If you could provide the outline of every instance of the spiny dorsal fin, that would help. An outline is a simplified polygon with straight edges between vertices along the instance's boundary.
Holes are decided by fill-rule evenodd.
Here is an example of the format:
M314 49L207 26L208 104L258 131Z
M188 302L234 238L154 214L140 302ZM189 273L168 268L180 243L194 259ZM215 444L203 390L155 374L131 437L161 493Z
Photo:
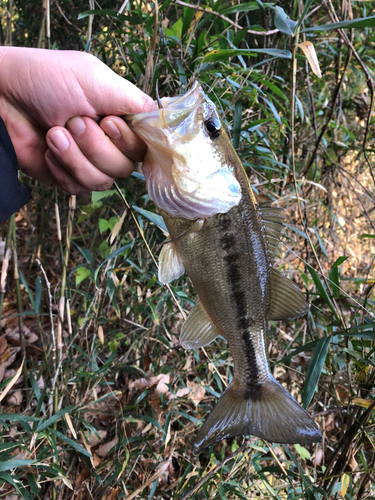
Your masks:
M185 348L192 349L197 349L205 346L212 342L219 334L219 333L216 327L211 321L200 303L197 303L192 309L187 319L184 323L181 330L180 342Z
M268 320L283 320L290 319L302 316L308 312L309 307L304 296L297 285L292 281L284 276L277 269L271 268L271 301L270 310L268 316Z
M265 234L268 247L272 259L274 258L284 225L283 222L284 218L280 213L284 210L281 208L273 207L267 202L258 205L262 220L264 224L265 230Z
M158 278L161 283L166 284L179 277L185 272L185 268L181 258L178 251L176 243L167 243L163 246L159 256L159 263Z

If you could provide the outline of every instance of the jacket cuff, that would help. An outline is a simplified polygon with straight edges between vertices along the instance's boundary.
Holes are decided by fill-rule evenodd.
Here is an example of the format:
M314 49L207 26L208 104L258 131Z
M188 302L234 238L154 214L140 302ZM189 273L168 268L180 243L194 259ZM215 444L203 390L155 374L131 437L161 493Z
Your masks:
M0 116L0 223L7 219L11 215L18 210L28 202L30 198L31 189L27 186L22 184L18 178L18 165L16 155L10 138L5 126L4 122Z

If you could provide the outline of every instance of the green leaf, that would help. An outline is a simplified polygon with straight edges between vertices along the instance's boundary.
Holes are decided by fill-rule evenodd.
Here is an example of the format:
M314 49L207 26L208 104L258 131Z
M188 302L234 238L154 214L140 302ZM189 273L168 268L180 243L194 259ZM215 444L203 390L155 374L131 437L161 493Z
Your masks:
M34 297L20 269L18 270L21 281L25 288L27 292L32 306L34 311L37 312L36 304L34 298Z
M108 230L112 231L119 219L117 218L119 217L113 216L115 217L111 217L109 220L103 219L99 219L99 228L100 234L101 234L107 230L110 229Z
M125 252L128 248L132 248L134 244L134 241L131 242L119 248L111 253L99 266L95 271L94 277L95 281L96 281L100 268L107 262L112 259L120 255Z
M332 302L323 284L320 279L320 278L315 269L308 265L308 269L312 277L320 296L329 307L335 318L336 320L337 318L337 314Z
M297 23L289 18L289 17L281 7L277 6L276 5L275 10L274 23L277 29L283 33L292 36L294 35L294 31L297 25Z
M309 405L315 392L324 364L328 351L330 345L331 337L327 336L319 340L310 360L309 366L307 371L303 394L302 400L305 410Z
M299 444L295 444L294 446L296 450L301 457L304 461L309 460L311 459L311 455L309 451L304 447Z
M241 96L236 102L234 108L234 112L233 133L233 137L232 141L234 149L238 149L239 145L241 131L242 117L242 101Z
M267 49L232 49L214 50L207 53L203 58L202 63L215 62L219 61L222 62L227 59L231 57L242 55L249 56L253 56L257 53L271 55L275 57L286 58L290 59L292 56L291 52L287 50L269 48Z
M17 414L0 414L0 422L6 421L15 422L39 422L40 418L25 415Z
M20 460L14 459L16 460L12 460L0 462L0 471L6 471L11 470L16 468L34 464L37 463L37 460L28 460L18 459Z
M132 207L135 211L139 213L152 222L158 227L164 231L168 233L169 232L164 222L162 217L159 215L144 209L136 206L137 205L133 205Z
M331 286L333 295L335 299L338 299L340 296L339 275L339 271L338 267L349 257L341 256L334 263L329 271L329 278L331 282Z
M80 207L81 212L79 216L78 217L77 222L80 223L84 221L90 217L94 212L102 207L102 202L97 202L89 205L84 205Z
M248 2L246 3L240 3L237 5L232 6L220 11L220 15L221 14L225 15L239 12L250 12L248 11L258 10L260 7L258 3L256 2Z
M373 234L363 234L359 236L359 239L368 238L375 238L375 235Z
M86 457L92 458L92 455L83 447L73 440L69 438L65 435L59 432L52 428L49 431L57 437L71 446L77 451L82 454L88 456Z
M298 31L298 29L301 24L305 18L308 12L308 11L314 0L307 0L305 4L304 8L300 17L297 22L294 32L295 35Z
M91 276L91 274L90 270L85 267L80 267L76 270L75 275L75 283L77 287L82 281Z
M109 190L96 192L97 191L94 191L92 193L92 204L96 204L101 200L108 197L112 196L115 194L117 194L117 191L113 189Z
M38 433L45 429L49 427L55 422L56 422L62 418L63 416L71 411L75 408L73 405L67 406L69 407L64 408L48 419L40 422L35 432Z
M333 23L302 29L301 33L311 32L330 31L335 29L350 28L356 28L375 27L375 16L365 18L361 18Z
M369 323L365 323L361 325L354 326L349 329L338 332L336 333L345 335L346 336L354 337L359 338L371 340L375 340L375 322L371 322Z

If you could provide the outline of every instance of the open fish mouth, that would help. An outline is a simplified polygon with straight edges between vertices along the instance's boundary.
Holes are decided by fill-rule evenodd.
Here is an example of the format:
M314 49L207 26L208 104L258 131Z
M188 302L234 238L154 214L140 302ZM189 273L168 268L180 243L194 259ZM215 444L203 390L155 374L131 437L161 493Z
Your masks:
M148 149L143 166L149 195L158 207L173 216L186 218L191 220L210 217L218 213L225 213L241 201L241 188L233 173L233 169L225 160L224 150L228 140L215 105L206 95L198 81L195 81L191 87L185 94L172 98L164 98L160 100L161 108L152 112L130 115L125 118L131 129L147 143Z

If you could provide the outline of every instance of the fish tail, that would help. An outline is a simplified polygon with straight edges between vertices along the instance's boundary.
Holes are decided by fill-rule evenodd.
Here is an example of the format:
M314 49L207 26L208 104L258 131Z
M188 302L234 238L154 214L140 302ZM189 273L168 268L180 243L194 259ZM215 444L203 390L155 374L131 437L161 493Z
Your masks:
M194 442L194 453L199 453L202 449L226 438L242 435L252 435L275 443L306 444L321 441L322 437L318 427L312 419L298 403L270 374L269 381L253 392L237 386L235 382L228 387L211 413L201 428Z

